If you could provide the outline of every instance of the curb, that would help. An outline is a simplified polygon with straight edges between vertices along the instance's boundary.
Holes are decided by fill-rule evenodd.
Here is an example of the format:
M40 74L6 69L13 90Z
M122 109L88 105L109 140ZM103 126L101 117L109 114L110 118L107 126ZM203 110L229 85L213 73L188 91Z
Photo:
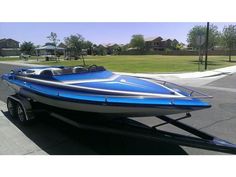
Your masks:
M234 73L236 73L236 64L235 66L231 66L217 69L208 71L199 72L195 72L179 73L157 73L159 74L151 73L130 73L120 72L116 72L117 74L121 74L134 76L151 77L168 77L184 79L204 78L210 77L223 76L231 75Z

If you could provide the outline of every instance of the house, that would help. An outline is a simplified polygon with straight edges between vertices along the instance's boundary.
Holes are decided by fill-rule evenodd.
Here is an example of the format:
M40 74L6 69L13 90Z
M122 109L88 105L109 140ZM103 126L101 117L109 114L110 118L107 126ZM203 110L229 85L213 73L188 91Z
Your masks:
M61 42L58 46L58 47L65 48L66 50L67 46L63 43Z
M69 57L71 53L68 47L67 48L67 44L66 46L65 44L61 42L58 46L60 48L64 48L64 56L66 59L68 55Z
M5 39L0 39L0 48L19 48L19 42L15 40L8 38L10 39L7 39L3 38Z
M100 45L99 44L100 48L104 48L106 52L106 54L110 55L115 54L119 54L120 50L121 52L121 46L122 48L123 44L109 43L104 43L106 44L101 44Z
M163 49L170 48L171 48L172 40L167 38L164 38L162 41L162 45Z
M3 38L5 39L0 39L0 56L19 56L20 54L19 42L15 40L8 38L9 39Z
M162 42L163 38L162 37L158 37L158 36L156 37L152 37L144 38L145 46L146 49L151 50L159 50L163 48L162 46Z
M169 49L172 48L172 44L178 44L178 41L175 39L165 39L159 36L155 36L157 37L152 37L144 38L145 44L145 48L148 50L156 50L154 51L158 50L162 51L169 48Z
M36 48L35 51L36 49L36 55L39 56L44 56L48 62L49 59L56 58L56 56L65 55L65 48L59 47L52 43L46 43L44 46Z

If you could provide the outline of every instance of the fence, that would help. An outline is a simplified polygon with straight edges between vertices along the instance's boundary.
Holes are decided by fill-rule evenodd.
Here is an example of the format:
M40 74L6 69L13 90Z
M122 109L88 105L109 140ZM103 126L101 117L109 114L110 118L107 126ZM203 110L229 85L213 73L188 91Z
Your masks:
M122 55L181 55L186 56L190 55L188 56L197 55L195 56L199 55L198 51L190 51L184 50L168 51L142 51L133 50L129 51L123 51L119 54ZM208 55L222 55L222 56L230 54L229 53L229 52L225 50L210 50L212 51L208 51ZM233 50L232 53L232 55L236 55L236 50Z

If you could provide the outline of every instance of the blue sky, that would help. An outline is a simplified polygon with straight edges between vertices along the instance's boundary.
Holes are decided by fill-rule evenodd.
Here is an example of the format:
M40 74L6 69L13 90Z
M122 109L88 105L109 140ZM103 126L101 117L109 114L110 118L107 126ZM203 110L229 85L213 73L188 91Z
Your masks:
M46 37L52 32L56 32L61 42L63 42L64 37L74 34L78 33L85 37L85 39L89 40L96 44L105 43L117 43L124 44L129 42L133 34L143 34L145 37L160 36L164 38L176 38L178 41L186 43L187 35L188 31L195 25L204 25L207 23L177 22L166 22L140 23L142 22L136 23L127 22L121 23L116 22L112 23L106 23L98 22L100 23L91 22L87 23L83 22L71 23L50 23L52 22L44 23L40 23L0 23L0 38L12 38L20 42L27 41L31 41L37 45L42 45L48 41ZM223 22L225 23L213 23L217 25L219 30L222 30L225 25L232 24L236 24L236 22L229 23Z

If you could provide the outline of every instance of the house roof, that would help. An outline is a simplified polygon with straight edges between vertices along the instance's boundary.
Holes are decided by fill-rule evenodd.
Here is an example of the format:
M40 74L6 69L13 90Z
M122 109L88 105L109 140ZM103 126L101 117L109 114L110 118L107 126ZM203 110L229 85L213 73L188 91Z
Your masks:
M54 49L59 50L65 50L65 48L53 46L54 45L47 45L40 47L36 48L36 50L56 50Z
M16 42L17 43L21 43L17 41L10 38L2 38L4 39L0 39L0 42L6 41L10 40Z
M155 37L150 37L144 38L144 40L145 42L150 41L152 41L158 38L159 38L163 39L159 36L153 36Z
M162 41L167 41L172 39L167 38L163 38Z
M63 43L61 42L58 46L58 47L67 48L67 46Z
M161 41L166 41L171 40L172 41L176 40L177 41L176 39L170 38L163 38L159 36L153 36L155 37L150 37L144 38L144 40L145 42L150 41L152 41L158 38L161 38Z
M102 45L104 47L111 47L116 45L121 46L122 46L122 44L110 43L104 43L99 45Z

